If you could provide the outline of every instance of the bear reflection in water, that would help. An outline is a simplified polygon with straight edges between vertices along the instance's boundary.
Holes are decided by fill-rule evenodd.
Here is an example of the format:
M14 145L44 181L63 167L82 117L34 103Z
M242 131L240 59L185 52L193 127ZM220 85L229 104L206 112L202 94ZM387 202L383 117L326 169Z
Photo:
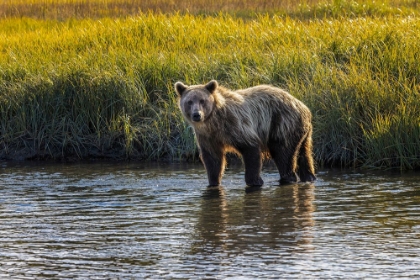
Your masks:
M232 91L218 85L214 80L204 85L187 86L180 82L175 83L175 89L178 94L178 105L184 117L194 130L201 157L207 171L209 186L220 186L226 163L226 153L231 152L241 155L245 166L245 181L248 186L261 186L264 182L260 176L263 157L272 158L278 169L281 183L294 183L298 181L298 175L301 181L306 182L315 180L312 152L312 116L310 110L300 101L282 89L266 85L262 85L236 91Z
M276 188L274 192L256 191L234 198L228 198L223 187L212 187L205 190L202 197L202 203L196 228L192 251L196 254L204 254L208 252L222 253L232 255L262 250L271 250L278 255L279 251L289 251L303 252L312 249L313 230L314 224L313 213L315 209L313 204L314 196L314 184L310 183L303 184L291 184Z

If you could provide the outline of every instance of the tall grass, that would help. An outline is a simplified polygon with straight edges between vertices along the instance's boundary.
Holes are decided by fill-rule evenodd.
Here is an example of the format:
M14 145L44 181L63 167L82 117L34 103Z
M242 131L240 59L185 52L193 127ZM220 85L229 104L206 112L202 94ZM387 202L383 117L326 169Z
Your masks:
M332 165L411 169L420 168L420 20L414 16L363 17L301 21L287 17L259 16L250 21L224 14L213 17L175 14L169 15L147 13L122 19L70 19L63 21L27 19L1 19L0 25L0 158L83 158L98 157L148 159L169 159L194 158L196 151L192 131L183 121L176 105L176 97L172 89L174 81L181 80L189 84L202 83L214 78L232 89L264 83L272 84L285 88L309 105L314 115L314 146L316 159L320 165Z
M136 16L140 13L152 12L165 13L182 13L215 15L221 12L244 17L254 17L258 13L266 13L293 17L301 19L317 17L319 18L344 16L348 17L374 15L409 14L420 8L420 2L416 0L359 0L355 1L337 0L260 0L256 1L248 0L213 0L209 1L203 0L139 0L135 1L131 0L2 0L0 4L0 17L28 17L42 19L55 19L62 20L70 18L94 18Z

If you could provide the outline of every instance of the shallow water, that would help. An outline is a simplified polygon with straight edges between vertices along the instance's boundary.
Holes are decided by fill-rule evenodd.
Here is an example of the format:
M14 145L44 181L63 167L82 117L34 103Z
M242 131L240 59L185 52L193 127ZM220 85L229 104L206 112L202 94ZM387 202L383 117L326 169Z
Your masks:
M402 174L320 170L317 183L278 186L276 170L266 167L263 174L266 184L260 189L245 191L242 168L236 167L227 170L223 180L224 188L207 188L205 170L199 165L81 164L47 164L35 165L3 163L0 168L0 279L204 279L274 279L297 278L311 279L368 278L388 279L420 277L420 173Z

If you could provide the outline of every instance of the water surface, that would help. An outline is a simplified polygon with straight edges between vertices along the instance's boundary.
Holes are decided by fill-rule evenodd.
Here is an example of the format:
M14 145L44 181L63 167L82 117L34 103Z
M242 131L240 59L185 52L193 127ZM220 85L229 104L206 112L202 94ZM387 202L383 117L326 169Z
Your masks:
M184 165L98 164L47 164L35 165L3 163L0 168L0 279L179 279L293 279L298 278L311 279L368 278L387 279L420 278L420 173L383 173L322 170L318 172L318 181L313 184L299 184L280 186L277 181L277 174L271 166L264 169L263 177L266 183L261 189L245 191L242 167L227 169L221 188L207 188L205 171L201 165Z

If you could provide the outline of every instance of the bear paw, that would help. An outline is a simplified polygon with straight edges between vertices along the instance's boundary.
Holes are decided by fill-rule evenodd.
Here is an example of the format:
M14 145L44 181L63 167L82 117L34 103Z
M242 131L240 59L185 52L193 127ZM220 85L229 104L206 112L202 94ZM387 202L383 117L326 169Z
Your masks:
M312 182L316 180L316 177L311 173L307 173L309 174L305 174L305 175L300 177L300 180L303 182Z
M290 184L297 183L298 180L296 175L294 172L293 174L289 174L287 175L281 176L280 183L283 184Z
M246 181L247 186L254 187L261 186L265 183L264 182L261 177L256 177L258 178L248 179Z

